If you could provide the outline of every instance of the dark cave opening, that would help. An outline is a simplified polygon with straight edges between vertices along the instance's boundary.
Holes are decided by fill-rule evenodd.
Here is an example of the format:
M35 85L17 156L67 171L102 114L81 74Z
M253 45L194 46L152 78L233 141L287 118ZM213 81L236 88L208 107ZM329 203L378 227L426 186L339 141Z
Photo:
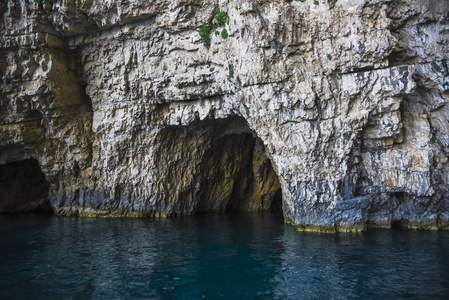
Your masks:
M195 214L217 212L221 213L239 211L269 211L282 212L282 195L280 182L262 141L249 127L244 118L235 116L224 119L199 121L187 126L173 126L163 129L159 136L163 142L158 150L161 163L166 166L161 175L167 182L163 183L161 211L166 207L171 207L170 215Z
M262 142L250 133L234 133L214 139L212 145L204 155L202 162L203 167L206 172L201 185L201 195L197 205L196 212L203 212L218 211L222 212L243 211L257 211L278 210L282 205L282 200L279 181L269 159L266 155Z
M0 165L0 213L47 213L51 214L53 211L48 197L49 187L49 183L46 179L36 159L28 159Z

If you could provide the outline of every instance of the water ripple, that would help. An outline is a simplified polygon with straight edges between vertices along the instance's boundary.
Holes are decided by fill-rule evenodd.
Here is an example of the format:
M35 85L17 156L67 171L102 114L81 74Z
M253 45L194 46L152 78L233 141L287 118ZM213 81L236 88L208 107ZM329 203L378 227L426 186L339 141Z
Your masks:
M29 216L0 216L0 299L194 299L198 298L229 299L353 299L382 299L387 298L444 299L449 293L449 232L433 232L372 230L364 234L348 235L327 235L296 232L292 226L283 224L282 216L265 213L240 213L224 215L206 215L163 220L143 219L94 219Z

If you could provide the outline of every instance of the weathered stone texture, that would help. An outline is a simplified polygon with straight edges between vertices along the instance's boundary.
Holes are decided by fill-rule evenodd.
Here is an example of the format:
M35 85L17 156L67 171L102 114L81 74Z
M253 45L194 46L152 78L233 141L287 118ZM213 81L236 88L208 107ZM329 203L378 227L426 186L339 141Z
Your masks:
M449 182L448 165L449 127L447 110L449 82L449 2L441 0L260 1L256 0L184 1L130 1L44 0L40 4L19 0L0 2L1 23L0 56L0 164L36 158L49 184L49 198L55 212L63 214L98 215L182 215L201 211L264 210L276 205L281 187L283 216L302 230L340 231L361 231L368 226L387 227L397 224L414 228L449 228ZM225 26L229 34L227 39L211 34L210 48L201 43L198 27L212 22L216 6L229 14L230 22Z

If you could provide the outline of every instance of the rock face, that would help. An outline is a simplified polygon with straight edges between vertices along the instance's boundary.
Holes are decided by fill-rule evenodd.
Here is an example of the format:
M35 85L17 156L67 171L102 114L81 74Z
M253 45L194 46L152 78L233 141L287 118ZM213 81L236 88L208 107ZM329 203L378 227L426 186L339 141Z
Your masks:
M344 0L297 0L143 1L43 0L37 3L20 0L7 0L0 3L1 22L0 57L0 164L22 168L30 158L37 161L45 178L42 182L54 211L60 214L138 216L184 215L203 211L264 210L281 206L285 219L301 230L333 231L360 231L369 226L389 227L393 224L414 228L449 228L449 175L448 171L449 139L448 103L449 91L449 2L442 0ZM198 28L216 22L217 7L229 16L229 21L210 33L210 46L203 45ZM16 199L0 196L0 207L13 207ZM229 36L223 39L223 28Z

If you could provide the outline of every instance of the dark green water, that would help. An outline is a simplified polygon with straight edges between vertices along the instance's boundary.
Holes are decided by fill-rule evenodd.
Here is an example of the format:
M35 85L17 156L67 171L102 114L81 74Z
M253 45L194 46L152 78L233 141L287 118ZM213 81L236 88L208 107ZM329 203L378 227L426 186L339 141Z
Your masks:
M232 299L432 299L447 299L449 295L449 232L440 232L372 230L364 234L348 235L325 235L296 232L292 226L283 224L282 216L269 213L236 213L223 215L207 215L160 220L146 219L99 219L32 216L0 216L0 299Z

